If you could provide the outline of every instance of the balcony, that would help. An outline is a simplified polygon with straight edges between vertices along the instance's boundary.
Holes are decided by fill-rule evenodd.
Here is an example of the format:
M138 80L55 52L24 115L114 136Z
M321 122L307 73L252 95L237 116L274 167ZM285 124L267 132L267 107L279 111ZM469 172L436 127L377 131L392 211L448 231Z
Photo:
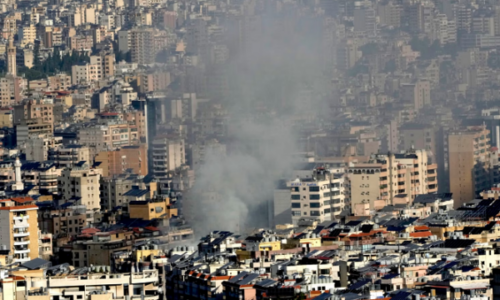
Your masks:
M27 262L31 260L29 256L25 256L25 257L14 258L14 262L18 262L22 263Z
M17 254L26 254L30 253L30 249L29 248L25 249L18 249L14 248L14 253Z
M29 231L27 230L14 230L13 236L16 237L24 237L29 236Z
M13 226L15 228L27 228L29 227L29 223L26 221L14 221Z
M21 246L30 244L30 241L28 240L23 240L21 241L14 241L14 246Z
M13 219L15 221L26 221L30 218L29 217L28 215L22 215L18 216L14 216Z

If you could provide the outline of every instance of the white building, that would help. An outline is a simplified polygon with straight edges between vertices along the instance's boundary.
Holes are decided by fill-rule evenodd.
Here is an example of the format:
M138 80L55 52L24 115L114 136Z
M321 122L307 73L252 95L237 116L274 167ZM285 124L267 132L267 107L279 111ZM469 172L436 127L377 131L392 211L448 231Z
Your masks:
M296 225L299 219L304 217L317 219L320 222L331 220L341 213L345 205L345 192L344 175L340 173L334 173L333 170L323 167L317 167L312 173L311 178L300 178L287 182L287 186L290 190L291 211L293 224Z

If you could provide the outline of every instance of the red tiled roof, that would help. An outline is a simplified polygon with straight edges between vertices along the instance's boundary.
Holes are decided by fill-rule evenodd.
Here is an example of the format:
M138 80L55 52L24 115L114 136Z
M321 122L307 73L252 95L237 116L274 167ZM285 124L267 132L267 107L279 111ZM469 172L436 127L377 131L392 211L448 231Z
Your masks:
M416 232L410 233L410 237L419 238L423 237L427 237L432 236L432 233L429 231L424 231L420 232Z
M429 229L429 227L425 225L421 225L423 226L415 226L414 229L416 231L428 231Z

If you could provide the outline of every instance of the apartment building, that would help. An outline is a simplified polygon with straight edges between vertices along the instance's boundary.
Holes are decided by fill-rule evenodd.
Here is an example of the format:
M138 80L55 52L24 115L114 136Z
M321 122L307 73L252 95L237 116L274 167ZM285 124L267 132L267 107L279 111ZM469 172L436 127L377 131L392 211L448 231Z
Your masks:
M67 146L51 149L49 150L48 154L49 160L53 161L60 167L73 167L81 162L85 162L89 164L92 163L90 152L89 148L81 145L72 144Z
M96 81L100 79L100 76L99 71L101 67L100 65L94 64L84 63L86 64L74 65L72 67L72 74L71 76L72 80L72 84L82 84L89 83L93 81Z
M18 38L21 42L20 45L23 49L27 44L34 44L36 37L36 25L31 23L24 26L19 27L18 30Z
M154 63L156 54L154 50L153 44L154 40L154 30L151 28L137 28L132 30L128 31L130 42L130 49L131 53L132 61L139 64L149 64Z
M43 162L49 160L49 151L54 151L62 147L63 139L62 137L55 137L51 135L44 134L36 136L29 136L25 143L24 142L25 148L24 152L26 156L26 160L30 161Z
M147 147L144 143L139 145L125 146L115 150L105 151L99 152L95 158L95 163L100 163L99 166L103 171L103 177L118 175L123 173L127 170L131 169L134 174L146 176L148 173Z
M37 218L37 212L38 208L35 204L33 199L29 197L24 197L20 198L13 198L0 200L0 225L2 229L0 232L0 245L6 246L12 254L13 258L13 262L25 262L39 257L39 234Z
M84 164L79 166L74 167L63 170L58 180L58 187L59 193L62 197L62 201L61 204L68 203L72 203L80 205L85 205L89 210L94 209L100 209L100 178L103 174L101 169L90 168Z
M62 169L55 164L51 162L26 162L21 165L22 179L26 185L34 187L34 190L42 194L57 194L58 190L58 177L61 176Z
M311 177L307 178L300 178L287 182L287 186L290 190L290 195L292 219L293 224L297 225L300 219L305 218L310 218L315 219L319 222L334 220L336 216L340 215L345 205L345 179L343 174L334 173L329 169L322 167L318 167L313 172Z
M414 83L402 84L401 87L401 97L404 102L414 105L415 110L419 110L426 106L431 105L430 82L424 80L420 80Z
M69 264L58 265L58 270L61 271L59 276L54 276L55 270L38 269L29 271L24 270L17 273L20 276L14 276L6 278L1 278L2 284L2 288L0 294L4 299L21 300L49 299L55 295L67 295L71 294L84 299L133 299L160 300L160 293L161 289L157 286L159 281L159 273L157 269L123 273L117 273L111 272L110 266L98 265L90 268L91 264L79 265L87 268L69 268ZM8 295L8 290L13 294Z
M66 74L61 73L53 76L49 76L48 79L48 87L52 90L67 90L72 84L71 80L71 76Z
M484 126L478 126L476 127L468 127L450 132L448 139L449 169L449 173L450 191L453 195L455 202L455 209L461 206L465 203L475 198L478 194L484 190L489 190L492 185L490 173L492 166L490 147L490 139L489 130Z
M48 136L53 135L53 125L50 123L45 123L39 119L29 120L25 121L20 124L15 126L16 130L16 141L17 145L22 145L32 136L37 136L44 135Z
M433 193L437 193L437 164L428 164L428 158L425 150L409 150L401 154L395 154L391 153L387 155L380 154L374 155L366 162L352 164L349 166L348 175L350 181L351 193L351 212L356 215L369 215L371 211L383 208L387 205L404 204L411 204L417 195Z
M43 123L53 124L53 104L48 104L41 100L30 100L25 103L14 106L14 115L13 117L14 125L19 125L26 121L33 120L42 120Z
M436 137L436 133L434 127L430 124L406 123L399 128L400 136L401 147L404 149L409 149L413 148L418 149L426 149L429 160L436 163L436 156L437 152L436 143L437 145Z
M134 188L141 190L148 190L146 199L152 198L154 193L158 191L158 182L146 180L144 176L143 176L126 172L110 177L101 177L101 206L106 209L111 209L115 207L127 207L128 199L127 193Z
M93 159L98 152L107 151L126 146L139 144L140 138L137 126L118 121L114 121L112 122L108 122L107 125L95 125L83 128L78 133L78 144L88 146L92 150L91 154Z
M144 201L132 201L128 203L129 208L128 209L131 218L136 218L144 220L165 219L169 219L174 216L178 215L177 207L176 209L171 206L169 198L157 197Z
M171 79L170 72L158 70L151 71L140 75L140 82L139 86L140 92L145 93L166 90L171 83Z
M167 177L169 172L173 171L178 168L185 164L185 149L184 140L180 138L176 137L162 136L157 136L154 140L152 144L152 148L150 151L152 158L152 174L158 178Z
M2 107L10 107L17 104L22 100L23 96L23 92L27 84L27 80L23 78L11 75L12 74L8 74L4 77L0 78L0 89L3 93L0 93L0 102Z

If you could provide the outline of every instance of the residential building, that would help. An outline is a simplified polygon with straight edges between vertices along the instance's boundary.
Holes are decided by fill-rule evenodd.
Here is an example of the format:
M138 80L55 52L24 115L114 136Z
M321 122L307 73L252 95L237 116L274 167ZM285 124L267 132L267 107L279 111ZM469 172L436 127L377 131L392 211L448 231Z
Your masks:
M88 210L96 209L100 209L100 178L102 175L102 169L90 168L85 164L63 170L58 180L58 185L59 193L62 198L62 204L67 203L73 203L79 205L85 205Z
M95 158L95 163L100 163L99 166L103 171L103 176L105 177L117 175L121 174L128 170L132 170L134 174L146 176L148 173L147 147L144 143L139 145L126 146L116 149L117 150L103 151L99 152Z
M484 126L472 127L451 131L448 140L449 168L449 173L450 191L453 195L455 202L455 208L459 207L473 199L481 192L489 189L492 185L490 173L492 168L491 161L490 143L489 130Z
M92 163L90 152L89 148L85 146L72 144L61 147L50 149L48 153L48 159L54 162L60 167L65 167L70 168L82 162L84 162L88 164Z
M290 195L292 218L294 226L303 218L311 218L322 222L326 220L335 220L336 216L340 215L345 205L345 179L343 174L336 174L323 167L319 167L313 171L311 178L300 178L287 182L287 187L290 188Z
M386 155L381 154L373 155L371 159L364 163L357 163L353 164L349 167L348 174L351 190L351 205L352 213L356 215L369 215L372 211L383 208L387 205L406 204L411 204L417 195L435 193L437 192L437 165L428 163L427 151L423 150L409 150L401 154L396 154L390 153Z
M9 250L13 257L13 262L25 262L39 257L39 234L37 218L37 212L38 208L35 204L33 199L29 197L15 198L0 200L0 221L2 229L0 233L0 245L5 246Z
M157 136L152 143L152 149L150 149L151 157L152 173L155 177L160 178L167 177L169 172L173 171L185 164L186 161L184 140L178 137L166 136Z

